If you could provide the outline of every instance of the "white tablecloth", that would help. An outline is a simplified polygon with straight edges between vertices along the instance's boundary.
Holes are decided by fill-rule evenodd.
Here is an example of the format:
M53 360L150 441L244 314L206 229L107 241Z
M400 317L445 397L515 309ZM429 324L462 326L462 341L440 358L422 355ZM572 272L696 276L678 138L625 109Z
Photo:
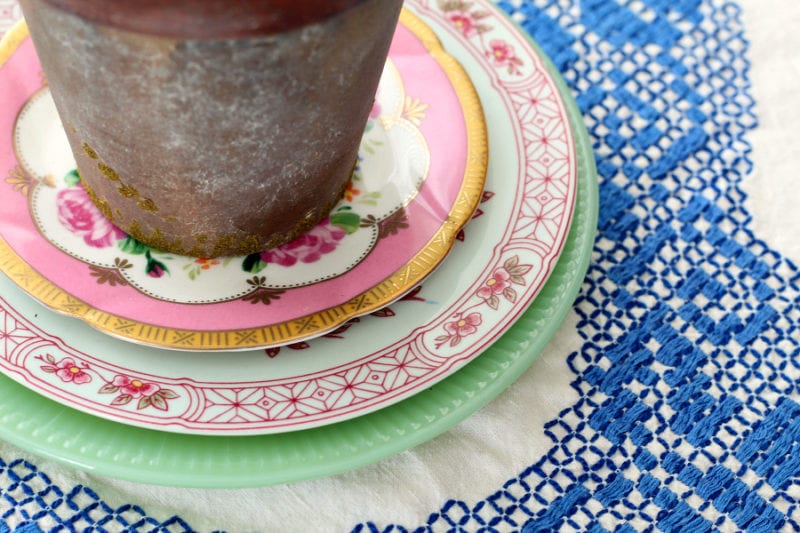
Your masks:
M719 141L724 149L752 162L740 179L697 172L696 192L726 211L734 201L738 214L719 226L734 240L765 261L778 292L773 306L785 316L763 327L791 337L781 345L795 351L788 354L769 353L763 336L749 356L733 337L720 346L698 341L699 348L715 356L718 347L756 367L749 357L769 360L775 372L757 371L746 384L747 394L704 366L702 371L715 383L707 389L712 401L736 397L743 415L721 425L714 441L696 443L686 434L669 443L671 450L628 436L617 444L592 425L592 414L615 395L602 395L591 382L590 368L613 369L614 364L581 362L581 354L601 360L625 334L642 326L612 302L601 300L601 287L616 289L608 277L613 265L605 253L611 241L608 227L600 228L597 251L582 296L548 348L521 378L490 404L448 432L409 451L352 472L294 484L242 490L197 490L149 486L104 478L44 460L0 441L0 490L19 498L22 489L4 467L21 458L49 480L32 479L31 487L57 486L65 495L76 490L78 506L104 505L114 511L137 505L139 516L150 517L142 531L169 523L169 530L286 531L446 531L463 518L465 531L477 531L482 523L499 531L571 529L622 531L652 528L671 531L794 529L800 521L799 472L786 466L800 439L792 434L782 453L773 441L783 430L789 434L793 427L788 421L760 443L758 458L740 451L765 425L781 400L800 403L799 390L784 383L799 383L800 295L798 284L800 257L800 144L797 133L800 125L800 3L790 0L728 2L588 0L559 2L537 1L501 3L519 19L555 25L572 41L541 43L549 50L575 51L574 58L557 61L576 96L601 82L599 57L620 65L635 55L635 35L625 33L632 19L642 24L640 33L674 31L678 34L668 52L689 68L684 78L726 98L722 86L703 82L714 57L729 63L738 84L745 86L745 114L754 110L759 125L745 117L726 116L723 108L700 125L712 138L723 129L736 139ZM35 504L19 507L0 497L0 531L18 528L35 516ZM590 109L585 113L600 165L615 155L596 127L600 118ZM629 210L656 209L616 169L599 179L625 189L641 201ZM36 522L43 531L77 514L63 504ZM746 487L733 507L715 499L737 484L724 477L723 466ZM675 415L664 402L655 403L653 417L641 423L651 428ZM0 32L19 14L14 2L0 0ZM658 37L641 48L648 58L636 60L657 72ZM696 466L703 475L699 482L688 469L670 466L668 451ZM759 510L753 516L767 516L764 523L738 515L735 507ZM675 178L661 180L673 192L676 182L688 183L689 178L675 170ZM717 467L721 480L713 491L703 484ZM673 307L666 320L676 326L687 321ZM616 313L622 323L615 329L592 313L607 317ZM695 171L708 159L687 156L684 163ZM634 253L637 243L620 239L621 255ZM644 365L661 375L669 369L661 362ZM707 32L704 51L695 47L699 32ZM616 33L604 23L620 16ZM750 311L732 310L747 324ZM655 493L646 486L651 478L661 484ZM535 36L557 34L535 26ZM682 202L691 196L684 187L677 196ZM646 449L659 464L646 465ZM627 386L637 394L648 386ZM688 243L676 241L677 254ZM503 494L506 482L516 493ZM656 75L644 82L656 85ZM711 406L704 416L714 418Z

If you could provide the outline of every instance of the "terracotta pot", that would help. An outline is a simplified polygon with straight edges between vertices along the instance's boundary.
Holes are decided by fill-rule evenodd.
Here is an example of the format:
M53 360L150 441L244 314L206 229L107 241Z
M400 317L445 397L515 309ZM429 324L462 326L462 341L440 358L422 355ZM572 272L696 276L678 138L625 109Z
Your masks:
M172 0L21 0L22 8L84 183L99 209L115 224L146 244L175 253L206 257L245 254L280 245L313 227L332 209L348 182L403 0Z

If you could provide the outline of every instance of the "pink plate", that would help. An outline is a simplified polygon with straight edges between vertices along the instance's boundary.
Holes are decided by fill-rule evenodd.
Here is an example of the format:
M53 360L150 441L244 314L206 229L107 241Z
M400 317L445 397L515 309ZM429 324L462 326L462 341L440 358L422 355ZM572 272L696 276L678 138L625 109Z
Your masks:
M13 132L13 153L6 152L0 163L10 173L0 189L0 227L2 270L28 292L51 308L80 318L110 335L154 346L188 350L229 350L282 345L323 334L356 317L386 306L419 283L444 257L477 205L485 179L487 154L486 132L479 101L467 74L424 25L399 25L372 112L363 136L358 163L345 196L327 220L290 244L251 256L213 259L178 256L144 246L109 223L91 201L82 186L31 40L24 39L3 68L2 79L14 87L7 94L0 120L0 130Z
M465 106L448 66L431 57L434 38L462 65L477 92L485 114L490 152L484 194L465 232L455 233L451 252L435 271L398 301L371 314L354 318L318 338L278 347L246 351L189 353L118 341L83 322L42 308L28 293L47 301L48 293L39 284L64 292L50 280L67 264L79 265L77 285L100 286L91 266L50 244L38 228L47 226L42 208L38 227L31 219L30 208L15 208L23 224L4 213L1 230L6 250L0 261L15 283L0 275L0 369L11 378L48 397L94 415L146 428L209 435L267 434L318 427L369 413L425 390L473 360L504 333L531 304L550 275L567 238L577 194L578 160L566 105L557 82L530 41L488 1L449 3L408 0L391 59L403 83L405 120L424 112L419 128L427 142L431 162L419 193L411 194L405 209L444 216L454 208L443 196L428 196L426 188L449 191L457 199L473 159L482 160L481 150L461 150L461 159L438 152L464 136L473 115L463 118ZM4 201L34 198L30 190L65 190L24 179L44 154L27 155L26 170L13 151L14 119L42 86L32 48L17 30L0 47L0 170L6 177L0 184ZM179 304L184 308L205 310L204 324L210 328L228 319L223 306L240 306L253 314L282 301L254 304L239 300L210 304ZM107 288L123 312L128 298L145 298L129 284ZM17 258L32 262L46 248L57 265L38 264L39 272ZM460 118L462 126L434 120L435 111L449 101L448 120ZM397 234L377 239L398 247L408 229L397 227ZM411 80L428 68L440 74L415 86ZM221 265L212 265L195 276L199 282ZM389 103L376 115L396 117ZM433 104L439 91L455 99ZM424 168L416 160L399 162L407 168ZM87 304L74 296L68 303L79 309ZM52 177L61 181L70 171L66 167ZM269 264L260 275L269 278L275 264ZM318 284L330 287L344 276L340 276ZM432 233L450 222L431 224ZM286 291L316 290L310 285ZM18 71L29 73L21 84Z

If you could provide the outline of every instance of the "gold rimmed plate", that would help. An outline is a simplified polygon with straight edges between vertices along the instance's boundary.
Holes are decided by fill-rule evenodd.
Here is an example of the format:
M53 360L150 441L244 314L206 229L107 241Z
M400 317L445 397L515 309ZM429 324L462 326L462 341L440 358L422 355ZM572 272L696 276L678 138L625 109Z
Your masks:
M479 98L465 70L442 47L434 32L405 10L393 42L375 102L363 136L358 162L343 199L325 221L300 238L279 248L246 256L211 259L173 255L141 244L108 222L92 203L82 185L26 27L21 23L7 35L2 53L5 65L0 76L13 87L3 108L2 127L11 134L7 155L0 162L9 172L0 189L4 209L0 217L0 269L21 288L52 309L79 318L107 334L151 346L184 350L242 350L291 344L330 332L352 319L384 307L410 291L440 264L479 203L486 175L488 151L485 125Z

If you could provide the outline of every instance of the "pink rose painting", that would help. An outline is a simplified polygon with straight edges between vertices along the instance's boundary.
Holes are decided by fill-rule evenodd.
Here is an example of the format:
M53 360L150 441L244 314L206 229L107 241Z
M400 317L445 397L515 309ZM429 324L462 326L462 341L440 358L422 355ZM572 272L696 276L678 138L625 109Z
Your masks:
M116 227L104 217L100 211L92 202L85 190L79 186L73 186L59 191L57 195L57 204L58 218L61 224L71 232L81 237L87 245L97 248L103 248L114 245L118 241L127 235Z
M313 263L320 260L323 255L333 252L337 247L340 241L345 237L346 233L342 228L326 222L319 224L307 233L284 245L261 253L261 260L266 263L274 263L288 268L299 262L306 263Z

